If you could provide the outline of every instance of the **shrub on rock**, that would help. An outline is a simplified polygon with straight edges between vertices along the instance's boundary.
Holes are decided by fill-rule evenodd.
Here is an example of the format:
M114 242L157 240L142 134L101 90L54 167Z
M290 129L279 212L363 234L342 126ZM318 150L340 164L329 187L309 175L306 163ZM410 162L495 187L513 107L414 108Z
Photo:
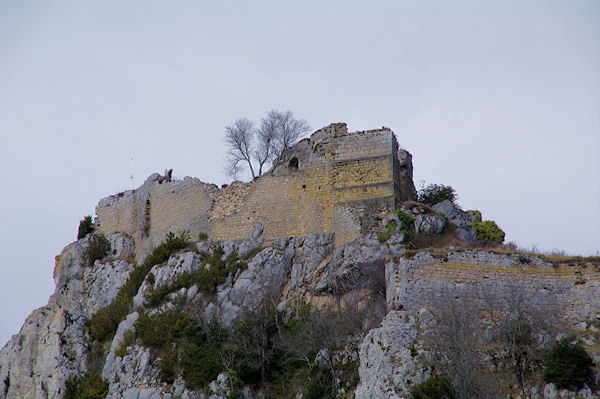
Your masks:
M418 196L418 202L432 206L445 200L449 200L450 202L454 202L456 198L455 190L450 186L441 185L435 184L431 184L419 191Z
M570 337L565 337L555 343L545 358L545 367L543 373L544 378L549 382L555 383L558 388L581 388L585 384L593 385L593 369L594 365L593 361L579 342L572 343Z
M111 245L107 238L102 234L94 234L90 239L88 248L84 251L84 256L87 266L93 266L95 261L102 259L108 255L111 249Z
M95 227L93 223L92 218L91 216L85 216L83 220L81 220L79 226L77 240L81 239L85 237L89 234L94 232L95 231Z
M109 383L96 372L91 372L82 376L72 375L69 378L66 382L66 388L65 399L103 399L108 393Z
M456 395L450 379L449 377L442 375L434 374L425 381L414 386L411 390L411 399L455 399Z
M505 232L500 229L494 221L485 221L481 222L472 222L471 224L475 232L477 241L478 240L488 241L500 244L504 242L505 236Z

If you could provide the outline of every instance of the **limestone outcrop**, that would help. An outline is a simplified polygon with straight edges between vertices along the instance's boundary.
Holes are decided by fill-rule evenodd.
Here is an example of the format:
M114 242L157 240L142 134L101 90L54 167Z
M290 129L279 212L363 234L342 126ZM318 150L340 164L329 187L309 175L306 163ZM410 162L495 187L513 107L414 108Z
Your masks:
M87 370L87 362L88 344L85 338L85 330L86 322L93 313L113 300L122 284L126 281L133 266L127 259L132 257L134 248L132 240L123 234L117 233L108 237L115 253L103 263L96 262L95 267L86 267L83 255L89 243L89 236L65 247L57 261L54 274L56 288L47 305L32 312L25 322L19 333L13 336L0 352L0 379L4 384L4 390L0 389L0 397L5 398L34 399L38 398L63 399L65 391L65 382L70 374Z
M195 285L172 291L158 307L148 307L148 293L174 281L185 273L193 273L209 267L204 254L214 253L216 244L206 241L197 243L196 248L181 251L170 256L167 262L153 266L134 297L130 313L122 320L100 359L87 330L87 322L95 312L112 302L134 268L135 240L119 232L108 236L112 250L110 256L87 267L83 254L89 245L89 236L65 247L58 259L55 270L56 290L46 306L36 310L28 317L20 332L14 336L0 352L0 398L64 398L67 377L97 368L109 384L108 398L220 398L227 394L227 375L223 374L204 391L190 390L180 374L171 385L161 381L156 360L148 349L126 338L134 329L141 312L158 313L172 308L187 309L206 319L218 318L223 325L231 327L245 310L254 308L267 297L276 299L276 307L283 311L298 300L306 301L319 309L335 308L350 290L366 289L359 283L373 278L373 267L385 267L385 273L380 286L387 298L388 312L381 324L359 339L360 345L333 356L359 359L358 370L360 381L355 391L356 398L407 398L411 387L429 376L422 334L432 325L427 300L455 286L469 285L492 292L501 292L513 280L523 280L542 300L545 295L554 295L566 304L564 317L579 328L590 346L600 342L597 329L591 321L600 315L600 305L593 299L600 296L600 273L596 266L580 268L553 265L537 257L518 254L496 254L480 251L449 251L443 260L424 251L408 258L402 245L404 235L398 232L382 243L374 232L337 247L332 234L311 234L304 237L282 237L265 246L262 227L257 225L249 240L221 242L223 260L234 253L248 257L246 269L230 274L212 296L201 292ZM551 387L545 387L539 394L556 395ZM247 398L254 394L247 389Z

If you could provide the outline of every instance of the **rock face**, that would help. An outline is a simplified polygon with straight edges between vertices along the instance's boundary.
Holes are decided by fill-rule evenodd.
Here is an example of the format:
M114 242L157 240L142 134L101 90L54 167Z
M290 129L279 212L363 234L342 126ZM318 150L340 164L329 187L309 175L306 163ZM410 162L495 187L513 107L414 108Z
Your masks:
M470 213L463 211L449 200L445 200L442 202L432 206L433 210L442 214L453 224L456 226L456 233L460 240L467 242L475 241L476 237L475 232L470 223Z
M65 381L71 373L86 370L86 361L87 345L84 335L86 321L93 313L113 300L121 285L126 281L133 266L121 257L130 257L133 247L132 240L123 234L115 233L108 238L115 250L114 254L103 264L96 263L95 267L84 267L83 254L88 245L89 236L65 247L56 264L54 277L56 285L55 293L50 297L48 305L34 311L28 318L18 334L14 335L0 353L0 381L10 383L6 393L0 389L0 397L11 399L45 398L56 399L63 398Z
M64 397L66 380L71 374L85 373L89 368L87 358L91 348L86 336L86 322L97 311L112 302L134 266L130 261L135 255L134 241L125 234L115 233L108 237L112 247L112 255L90 267L85 266L84 252L89 245L89 236L65 247L56 263L55 274L56 289L47 306L35 310L27 319L20 332L14 336L0 352L0 386L0 399L47 398L58 399ZM243 310L252 309L267 295L280 299L278 307L283 308L289 301L302 298L323 307L333 303L331 292L337 280L360 277L358 265L382 258L392 253L388 246L380 244L374 236L362 237L336 251L332 234L314 235L298 238L280 238L273 245L262 249L249 260L247 269L230 277L219 287L212 301L193 287L171 294L172 298L161 309L170 307L175 299L204 310L207 317L218 316L225 325L231 325ZM158 380L155 365L151 364L149 350L137 346L128 348L126 355L121 357L117 354L126 331L132 329L139 314L134 311L121 322L110 345L102 369L102 376L110 382L108 398L166 398L176 394L191 398L199 396L183 388L182 382L166 388ZM154 266L150 271L154 277L153 281L146 279L133 300L133 310L145 304L145 295L152 289L172 281L183 272L193 272L205 266L196 252L184 252L172 256L166 264ZM241 254L256 250L262 242L262 229L257 228L249 241L222 243L226 257L234 250ZM209 243L198 243L199 251L209 250Z
M365 337L360 347L360 364L359 368L360 382L355 392L355 399L374 399L383 398L396 399L409 397L410 386L423 381L427 376L418 360L416 347L418 334L416 319L407 312L399 311L391 311L387 315L379 328L372 329Z
M125 340L142 311L156 312L175 307L191 309L207 320L216 317L226 326L232 326L244 311L254 309L265 297L274 298L278 309L285 310L287 305L299 300L310 302L317 310L335 306L338 298L367 280L386 293L389 312L380 326L369 331L359 345L359 370L360 382L355 391L355 398L407 398L411 386L428 377L421 360L425 358L419 334L432 325L426 323L428 312L422 308L426 298L452 284L477 284L488 290L493 279L529 279L532 287L548 290L556 280L565 301L573 301L572 313L580 315L578 327L592 345L598 341L597 328L590 322L597 313L597 303L586 297L585 292L596 293L600 285L597 271L556 271L553 266L537 258L472 251L448 253L442 261L427 253L416 254L413 259L404 258L403 235L397 232L382 243L373 232L341 246L336 246L333 234L312 234L302 237L275 239L271 246L263 246L262 227L257 225L249 240L222 242L223 260L235 252L247 257L247 269L230 274L212 296L205 295L194 285L167 294L165 301L153 308L146 306L148 293L174 281L185 272L192 273L210 267L201 253L212 253L215 244L204 242L197 243L197 251L188 250L174 254L165 263L151 267L152 278L145 278L134 298L130 313L120 322L113 339L104 346L106 356L99 368L101 374L109 383L108 399L127 398L188 398L218 399L227 395L227 376L223 373L204 393L188 390L180 376L171 385L160 382L157 365L149 350ZM59 399L65 396L65 382L71 374L82 374L94 367L93 349L86 332L86 323L95 312L112 302L134 268L135 251L134 240L121 232L108 236L112 249L111 255L91 267L85 266L84 252L89 245L89 237L67 245L58 259L54 276L56 288L47 305L34 311L27 319L20 332L14 336L0 352L0 399L42 398ZM418 225L435 232L445 219L436 214L422 212ZM467 218L461 211L447 205L440 207L450 222L465 225ZM385 268L385 276L374 276L375 267ZM542 390L548 398L555 394L551 386ZM323 349L318 356L327 357ZM124 349L123 341L131 345Z

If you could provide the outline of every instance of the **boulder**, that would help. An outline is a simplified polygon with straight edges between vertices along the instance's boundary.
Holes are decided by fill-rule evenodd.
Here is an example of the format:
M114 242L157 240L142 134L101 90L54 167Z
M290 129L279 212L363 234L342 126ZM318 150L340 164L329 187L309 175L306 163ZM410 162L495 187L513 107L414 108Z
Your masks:
M449 200L445 200L432 206L433 210L442 214L447 218L449 222L456 226L456 233L459 239L466 242L472 242L476 240L476 234L470 223L469 218L461 209Z

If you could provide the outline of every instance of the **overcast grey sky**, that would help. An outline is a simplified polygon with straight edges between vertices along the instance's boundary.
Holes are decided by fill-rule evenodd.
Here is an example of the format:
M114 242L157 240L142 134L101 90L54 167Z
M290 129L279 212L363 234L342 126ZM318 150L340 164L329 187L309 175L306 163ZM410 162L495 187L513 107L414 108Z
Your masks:
M453 185L463 209L480 209L485 219L494 219L519 246L543 250L562 249L572 254L598 254L600 243L600 1L502 1L311 2L73 1L34 2L0 0L0 166L3 174L0 201L0 347L18 330L29 312L45 303L54 288L52 277L55 255L76 236L79 219L93 212L98 199L141 184L150 173L173 167L176 178L188 175L219 184L229 182L223 173L223 127L241 115L257 121L270 109L292 110L315 130L332 122L347 121L350 131L390 126L401 144L413 154L415 181ZM134 180L129 179L132 156Z

